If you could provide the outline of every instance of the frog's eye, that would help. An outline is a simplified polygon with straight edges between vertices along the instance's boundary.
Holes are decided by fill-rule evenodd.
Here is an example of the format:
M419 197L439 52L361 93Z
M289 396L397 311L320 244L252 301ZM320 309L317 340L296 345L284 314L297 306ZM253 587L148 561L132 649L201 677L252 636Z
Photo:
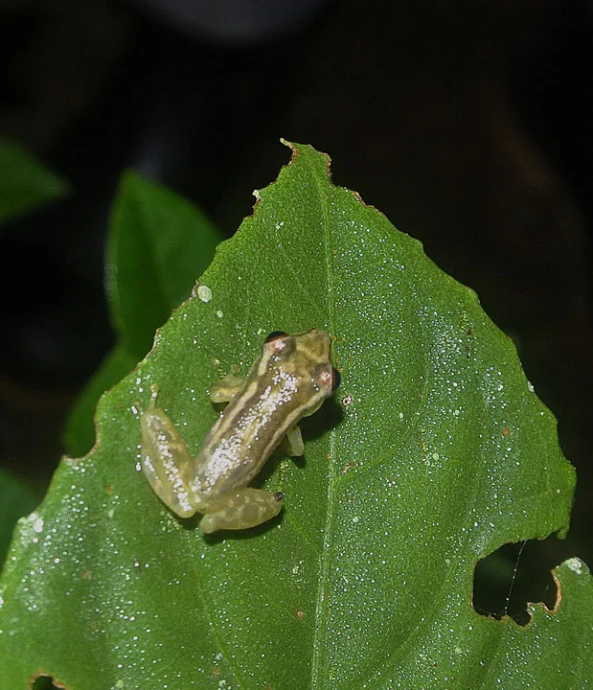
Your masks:
M284 332L280 331L272 331L267 337L265 341L265 343L269 343L282 337L286 337L288 335Z
M332 368L332 392L336 390L340 385L341 381L341 376L338 370L334 368Z
M339 387L341 379L339 372L334 368L325 363L320 365L313 370L312 382L315 389L317 390L322 389L326 395L331 395L329 391L334 392Z

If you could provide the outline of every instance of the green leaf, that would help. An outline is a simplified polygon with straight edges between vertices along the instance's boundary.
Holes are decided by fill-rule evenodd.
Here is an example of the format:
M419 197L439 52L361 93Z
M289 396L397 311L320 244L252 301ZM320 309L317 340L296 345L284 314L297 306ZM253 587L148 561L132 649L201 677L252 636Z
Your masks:
M93 417L100 395L121 380L150 349L156 328L162 325L176 306L189 295L197 277L210 263L221 235L197 208L171 191L145 180L132 171L123 176L119 194L115 202L110 226L106 283L110 300L111 316L117 333L118 343L89 383L75 404L66 423L64 438L68 452L80 457L90 451L95 439Z
M40 668L69 688L315 688L581 688L593 677L592 582L586 567L575 558L556 571L561 591L555 611L532 606L533 621L523 629L507 618L499 622L479 616L470 603L475 562L505 543L567 530L575 473L558 448L555 419L534 394L523 373L513 345L483 313L474 294L443 273L425 256L419 243L394 229L387 219L353 193L330 184L327 158L306 146L295 146L293 160L260 195L254 214L220 250L200 282L210 290L182 305L159 333L152 353L98 404L99 444L87 459L64 460L38 513L20 526L0 587L0 672L8 688L21 690ZM204 537L191 521L182 524L163 507L138 469L140 434L137 410L148 405L152 383L160 386L159 404L165 407L194 454L217 416L206 395L209 386L235 363L247 371L267 333L275 329L294 332L325 327L334 337L334 359L343 376L337 396L303 424L305 460L269 462L262 484L286 494L281 516L256 530Z
M37 504L38 500L27 487L6 471L0 469L0 566L3 564L12 536L14 526L19 518L31 512Z
M43 166L33 155L20 145L5 138L0 137L0 222L13 219L27 212L33 211L49 202L66 196L69 191L68 183Z
M197 277L206 269L212 259L216 247L222 238L216 229L196 207L170 190L145 180L133 172L128 172L123 179L119 195L114 207L108 252L107 285L113 321L123 347L139 359L147 353L152 344L155 330L165 322L172 310L188 297Z

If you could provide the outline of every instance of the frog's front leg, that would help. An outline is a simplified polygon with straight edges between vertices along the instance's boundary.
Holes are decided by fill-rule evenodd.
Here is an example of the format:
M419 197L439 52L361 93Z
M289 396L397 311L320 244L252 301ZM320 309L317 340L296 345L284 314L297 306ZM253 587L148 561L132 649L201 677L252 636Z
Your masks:
M197 501L191 486L191 480L193 476L193 464L186 446L173 423L163 409L155 407L159 388L153 385L150 407L141 413L142 451L142 465L143 471L154 491L164 504L178 516L184 518L192 516L196 511Z
M211 387L210 394L211 401L216 404L230 402L244 387L248 377L238 375L239 368L233 365L228 374Z
M201 530L205 533L211 533L222 529L237 530L254 527L267 521L276 516L282 508L283 493L271 493L267 491L248 487L236 490L219 498L206 507L206 512L199 525Z
M291 457L301 457L304 453L304 444L299 426L296 424L290 429L289 429L282 441L279 448L281 452Z

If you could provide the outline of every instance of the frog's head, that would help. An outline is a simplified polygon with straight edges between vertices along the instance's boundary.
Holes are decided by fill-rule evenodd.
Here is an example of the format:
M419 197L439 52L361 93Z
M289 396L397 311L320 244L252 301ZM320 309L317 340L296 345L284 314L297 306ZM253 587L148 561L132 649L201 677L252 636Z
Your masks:
M301 408L300 416L308 416L320 407L324 399L332 395L340 383L340 374L331 364L331 339L327 332L319 329L314 329L300 334L292 335L277 331L270 334L264 343L262 357L259 364L261 373L271 374L276 385L290 386L297 390L297 395L293 399Z

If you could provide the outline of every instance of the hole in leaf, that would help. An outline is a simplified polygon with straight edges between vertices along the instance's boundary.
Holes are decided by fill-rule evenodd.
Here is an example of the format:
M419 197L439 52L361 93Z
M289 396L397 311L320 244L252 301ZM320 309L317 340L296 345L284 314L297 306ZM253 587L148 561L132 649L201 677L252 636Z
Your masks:
M508 615L519 625L524 626L528 624L531 618L527 610L527 603L543 603L550 611L555 608L557 597L557 588L551 573L552 568L563 560L558 540L554 538L543 541L533 540L512 544L507 544L477 563L474 572L473 606L477 613L499 620Z
M55 685L51 676L43 675L39 675L34 681L31 687L31 690L61 690L65 687L62 685Z

